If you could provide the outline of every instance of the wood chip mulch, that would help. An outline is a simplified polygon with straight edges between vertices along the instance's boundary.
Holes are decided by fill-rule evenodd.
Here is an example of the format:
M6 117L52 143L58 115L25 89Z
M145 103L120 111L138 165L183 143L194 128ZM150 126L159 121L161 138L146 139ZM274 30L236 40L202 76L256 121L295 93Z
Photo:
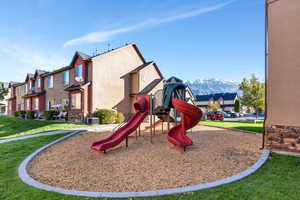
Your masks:
M261 137L257 135L211 127L197 126L188 136L193 140L194 145L187 148L186 153L181 149L170 144L166 138L166 134L161 134L158 130L153 138L153 144L150 143L150 132L143 132L137 141L133 133L129 140L129 147L125 149L125 141L120 145L104 154L90 149L92 142L102 139L110 135L110 132L97 133L93 132L83 133L68 139L51 147L36 157L30 164L28 170L33 178L43 183L54 186L66 189L100 192L133 192L173 188L177 187L188 186L209 182L228 177L238 173L248 168L252 165L260 158L262 151L259 149L261 141Z

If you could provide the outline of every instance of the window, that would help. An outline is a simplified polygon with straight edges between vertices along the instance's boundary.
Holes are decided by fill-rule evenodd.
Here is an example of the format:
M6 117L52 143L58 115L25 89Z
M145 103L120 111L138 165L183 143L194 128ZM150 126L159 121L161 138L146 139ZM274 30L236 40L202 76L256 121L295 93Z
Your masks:
M48 109L49 110L53 110L54 107L53 107L56 103L56 102L55 98L50 98L48 101L48 107L47 105Z
M81 81L83 79L82 64L77 66L76 65L75 72L75 77L76 81Z
M64 71L62 75L63 77L63 84L65 85L69 84L69 71L65 71L65 73Z
M29 90L33 89L32 88L32 82L30 80L29 85Z
M61 104L68 105L68 99L62 99L61 102Z
M53 84L54 78L55 77L51 76L49 77L48 78L48 88L53 88Z
M25 90L26 94L28 90L28 87L26 83L25 85Z
M74 93L72 94L71 95L71 108L74 109L81 109L81 94L79 93Z
M30 99L27 99L26 104L27 111L28 110L30 110Z
M38 110L39 104L39 99L37 98L36 97L33 101L33 108L34 110Z
M51 108L52 104L51 106L51 101L48 101L48 110L51 110Z
M41 88L41 80L40 77L37 81L37 88Z
M221 97L218 101L220 105L223 105L224 103L223 97L222 99Z

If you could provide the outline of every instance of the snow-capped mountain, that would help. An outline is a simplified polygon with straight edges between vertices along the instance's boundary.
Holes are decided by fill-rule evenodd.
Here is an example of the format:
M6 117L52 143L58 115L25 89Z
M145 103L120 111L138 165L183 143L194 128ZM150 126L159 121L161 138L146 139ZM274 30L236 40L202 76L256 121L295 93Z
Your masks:
M235 92L240 92L239 89L239 82L229 81L220 80L212 79L208 79L200 80L202 79L198 79L194 81L186 81L186 83L196 95L205 94L221 93L230 92L230 93Z

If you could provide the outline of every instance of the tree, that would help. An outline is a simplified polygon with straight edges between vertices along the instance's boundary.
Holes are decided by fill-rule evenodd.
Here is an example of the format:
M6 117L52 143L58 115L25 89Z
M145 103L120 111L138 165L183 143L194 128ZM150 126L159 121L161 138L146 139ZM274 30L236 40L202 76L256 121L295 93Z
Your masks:
M212 104L208 105L208 107L209 110L217 111L220 107L220 105L218 104Z
M238 98L235 102L234 107L234 111L239 113L240 111L240 101Z
M4 83L0 82L0 99L1 101L4 100L4 96L8 93L8 89L6 87L5 89Z
M248 81L245 77L243 80L240 85L240 90L242 90L243 94L241 98L241 103L246 106L251 107L255 109L257 115L262 110L264 110L265 106L265 84L261 82L260 83L255 75L252 75L250 79Z

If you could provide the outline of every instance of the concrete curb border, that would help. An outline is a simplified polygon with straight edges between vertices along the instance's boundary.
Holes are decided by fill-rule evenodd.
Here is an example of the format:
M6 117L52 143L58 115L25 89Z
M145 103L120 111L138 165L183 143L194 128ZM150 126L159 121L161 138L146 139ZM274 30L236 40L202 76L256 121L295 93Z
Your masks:
M261 157L256 163L246 170L242 172L227 178L212 182L191 186L176 188L169 189L148 191L140 192L93 192L72 190L68 190L61 188L55 187L41 183L33 179L27 172L27 166L31 160L35 158L38 154L44 151L48 148L53 145L61 142L83 131L84 130L78 130L74 131L70 134L52 142L37 150L26 158L21 164L18 169L18 173L20 178L23 182L36 188L53 192L61 193L61 194L78 196L87 197L101 197L118 198L141 197L148 197L168 195L191 192L212 188L240 180L250 175L260 168L267 160L270 154L270 150L264 150L264 151Z
M82 131L101 131L110 130L116 127L119 124L108 124L106 125L101 125L101 127L85 127L73 129L56 130L54 131L44 132L36 134L21 136L16 137L12 138L2 139L0 140L0 144L9 142L14 141L23 140L25 139L37 137L44 136L54 135L68 133L79 130Z
M14 141L22 140L30 138L38 137L43 136L55 135L60 134L69 133L73 131L74 130L58 130L60 131L55 131L45 132L37 134L29 135L25 136L21 136L12 138L4 139L0 140L0 144L9 142Z

